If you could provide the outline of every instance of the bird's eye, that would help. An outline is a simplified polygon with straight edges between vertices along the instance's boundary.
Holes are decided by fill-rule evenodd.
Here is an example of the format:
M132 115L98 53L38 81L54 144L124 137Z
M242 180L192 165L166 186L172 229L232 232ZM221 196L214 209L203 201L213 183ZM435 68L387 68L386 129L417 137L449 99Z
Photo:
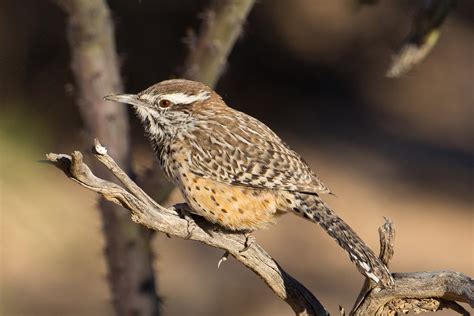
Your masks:
M159 107L162 108L167 108L171 106L172 104L172 102L168 100L164 99L163 99L159 101Z

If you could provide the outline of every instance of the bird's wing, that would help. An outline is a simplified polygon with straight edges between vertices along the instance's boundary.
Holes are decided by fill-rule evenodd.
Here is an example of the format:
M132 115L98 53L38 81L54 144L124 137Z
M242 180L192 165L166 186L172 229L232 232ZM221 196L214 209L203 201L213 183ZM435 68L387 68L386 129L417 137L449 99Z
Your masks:
M313 194L322 193L330 193L329 189L321 182L308 165L299 155L288 147L277 135L261 122L254 118L243 113L233 111L228 115L222 115L206 122L206 128L195 130L194 138L200 141L192 141L192 150L190 156L190 171L198 175L224 183L246 186L256 188L295 191ZM212 129L212 133L207 132Z

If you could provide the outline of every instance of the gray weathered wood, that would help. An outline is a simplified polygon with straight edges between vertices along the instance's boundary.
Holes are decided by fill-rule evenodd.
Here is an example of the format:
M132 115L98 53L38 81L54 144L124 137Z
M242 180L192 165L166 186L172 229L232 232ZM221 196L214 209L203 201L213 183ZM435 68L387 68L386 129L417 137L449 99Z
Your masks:
M205 221L199 217L194 217L189 213L186 205L181 204L172 208L167 209L153 202L146 195L119 167L100 145L96 143L95 155L124 185L129 191L112 182L96 177L82 160L82 154L76 150L71 156L67 155L47 154L48 160L54 162L56 166L65 172L68 177L85 187L102 195L108 200L118 204L130 210L132 214L132 220L157 231L181 238L199 241L213 247L223 249L251 270L261 277L274 293L290 305L297 315L329 315L322 305L309 290L283 270L273 258L259 245L255 241L248 244L249 238L245 234L226 231Z
M190 215L187 205L181 204L171 208L165 208L155 202L127 176L107 153L106 149L96 141L94 152L95 157L116 176L126 189L114 183L96 177L82 159L82 154L76 151L69 155L48 154L47 159L64 172L67 176L81 185L130 210L134 221L157 231L181 238L199 241L213 247L221 249L232 256L258 275L278 297L282 299L295 311L296 315L329 315L323 306L311 292L281 268L275 260L259 245L245 234L226 231L196 216ZM470 315L458 302L466 303L474 308L474 284L473 279L459 272L442 271L434 272L394 273L395 288L383 289L366 281L351 315L393 315L397 312L412 310L418 312L439 310L443 308L450 308L464 315ZM380 257L387 265L392 257L395 232L392 222L388 221L379 229L381 246Z

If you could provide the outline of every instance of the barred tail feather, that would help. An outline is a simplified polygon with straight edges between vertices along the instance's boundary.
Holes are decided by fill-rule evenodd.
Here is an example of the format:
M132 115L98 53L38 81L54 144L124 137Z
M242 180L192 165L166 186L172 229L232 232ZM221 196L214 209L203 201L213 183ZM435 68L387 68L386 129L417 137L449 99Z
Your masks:
M377 284L381 284L384 287L389 288L393 287L394 282L389 270L348 224L347 224L325 203L317 195L310 195L301 193L299 197L300 203L299 207L295 211L298 215L319 224L349 255L350 259L357 267L360 272Z

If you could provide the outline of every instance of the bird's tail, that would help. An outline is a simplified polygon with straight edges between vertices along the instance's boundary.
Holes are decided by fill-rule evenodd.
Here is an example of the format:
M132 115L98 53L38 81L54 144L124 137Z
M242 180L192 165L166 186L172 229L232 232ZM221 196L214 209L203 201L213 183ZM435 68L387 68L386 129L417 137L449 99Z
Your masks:
M389 288L393 287L394 281L387 267L373 252L355 232L355 231L338 216L335 213L328 205L321 200L319 196L300 193L298 192L300 203L298 211L294 210L296 214L321 225L328 234L348 253L351 260L357 267L361 273L376 283L380 284L384 287Z

